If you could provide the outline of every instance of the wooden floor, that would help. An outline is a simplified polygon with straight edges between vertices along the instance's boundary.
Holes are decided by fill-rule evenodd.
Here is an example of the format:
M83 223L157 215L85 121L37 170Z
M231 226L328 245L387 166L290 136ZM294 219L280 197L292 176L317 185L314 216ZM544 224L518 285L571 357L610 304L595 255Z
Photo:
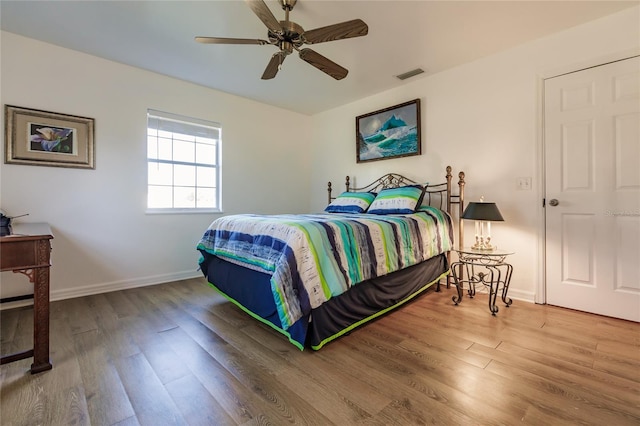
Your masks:
M485 295L465 299L459 307L451 303L452 289L437 293L430 291L410 304L327 345L322 351L299 351L283 337L237 309L198 279L54 302L51 313L51 354L53 370L35 375L28 374L30 359L0 367L1 391L0 420L1 425L285 425L399 425L438 424L447 425L536 424L640 425L640 325L564 309L516 301L510 308L501 307L497 317L490 316ZM0 313L2 354L31 347L32 309L22 308Z

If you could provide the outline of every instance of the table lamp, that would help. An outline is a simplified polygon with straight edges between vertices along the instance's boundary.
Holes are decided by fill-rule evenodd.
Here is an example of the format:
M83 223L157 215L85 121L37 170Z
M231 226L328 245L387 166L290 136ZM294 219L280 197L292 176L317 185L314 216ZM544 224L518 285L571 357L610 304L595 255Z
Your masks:
M470 202L463 212L462 219L475 220L475 243L471 248L475 250L491 251L497 248L491 245L491 221L504 221L502 216L495 203L488 202L484 202L482 196L479 202Z

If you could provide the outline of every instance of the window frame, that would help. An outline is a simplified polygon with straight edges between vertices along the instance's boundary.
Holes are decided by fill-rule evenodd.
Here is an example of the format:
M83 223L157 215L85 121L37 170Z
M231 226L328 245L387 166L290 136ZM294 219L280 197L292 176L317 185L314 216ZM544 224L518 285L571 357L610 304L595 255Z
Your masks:
M199 214L222 213L221 161L222 153L222 127L220 123L151 109L147 109L146 138L146 195L146 214ZM155 127L150 127L150 119L155 119L160 120L166 123L171 122L183 124L187 127L202 127L210 129L215 129L218 133L215 145L215 164L205 166L215 168L216 183L214 188L216 207L149 207L149 191L151 186L149 177L151 164L161 163L161 164L197 166L203 164L197 162L195 157L193 162L173 159L169 160L149 157L149 129L153 128L157 130L159 126ZM173 190L181 185L176 185L173 176L170 188ZM197 192L198 185L196 181L195 187ZM172 204L176 203L172 196ZM198 142L193 141L194 145Z

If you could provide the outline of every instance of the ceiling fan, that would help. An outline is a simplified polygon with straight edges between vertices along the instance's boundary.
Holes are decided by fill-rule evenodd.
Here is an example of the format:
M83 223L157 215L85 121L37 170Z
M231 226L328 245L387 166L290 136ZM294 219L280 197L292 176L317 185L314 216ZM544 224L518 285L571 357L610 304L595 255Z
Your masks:
M368 32L368 27L366 23L359 19L352 20L306 31L298 24L289 20L289 14L298 0L278 0L285 11L285 21L277 20L263 0L244 0L268 29L268 40L256 39L209 37L194 37L197 42L209 44L254 44L263 45L268 44L276 46L281 49L273 55L262 75L262 79L273 79L280 69L285 58L295 50L299 53L300 58L337 80L341 80L348 74L348 70L309 48L301 48L305 44L314 44L356 37L365 36Z

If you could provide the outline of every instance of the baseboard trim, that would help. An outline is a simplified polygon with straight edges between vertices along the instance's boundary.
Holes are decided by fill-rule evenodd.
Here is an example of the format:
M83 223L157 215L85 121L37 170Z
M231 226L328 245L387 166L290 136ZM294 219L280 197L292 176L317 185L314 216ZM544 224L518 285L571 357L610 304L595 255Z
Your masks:
M203 276L202 272L195 270L179 272L139 278L91 285L79 288L65 289L51 291L50 296L50 301L56 301L122 290L159 284L187 279L197 278ZM26 300L7 303L0 306L0 310L3 310L33 305L33 300Z
M526 302L535 303L535 294L532 292L523 291L509 288L507 297L516 300ZM489 292L488 288L483 286L477 286L476 291L477 293L488 294ZM500 301L501 297L501 291L499 291L497 296L496 303L498 305L503 302ZM466 287L464 293L466 296Z
M191 270L167 274L146 277L130 280L116 281L108 283L97 284L79 288L59 290L51 292L50 301L63 300L97 294L146 286L181 280L194 278L202 276L201 272L197 270Z
M534 292L524 291L519 290L510 288L508 293L508 297L517 300L535 303L535 294Z
M79 288L69 289L64 289L51 292L50 299L52 301L62 300L128 289L153 285L176 281L201 277L203 276L201 272L197 270L192 270L153 276L129 280L116 281L109 283L96 284ZM535 292L523 291L511 288L509 290L508 297L517 300L535 303ZM0 306L0 310L29 306L33 304L33 300L26 300L24 301L11 302Z

